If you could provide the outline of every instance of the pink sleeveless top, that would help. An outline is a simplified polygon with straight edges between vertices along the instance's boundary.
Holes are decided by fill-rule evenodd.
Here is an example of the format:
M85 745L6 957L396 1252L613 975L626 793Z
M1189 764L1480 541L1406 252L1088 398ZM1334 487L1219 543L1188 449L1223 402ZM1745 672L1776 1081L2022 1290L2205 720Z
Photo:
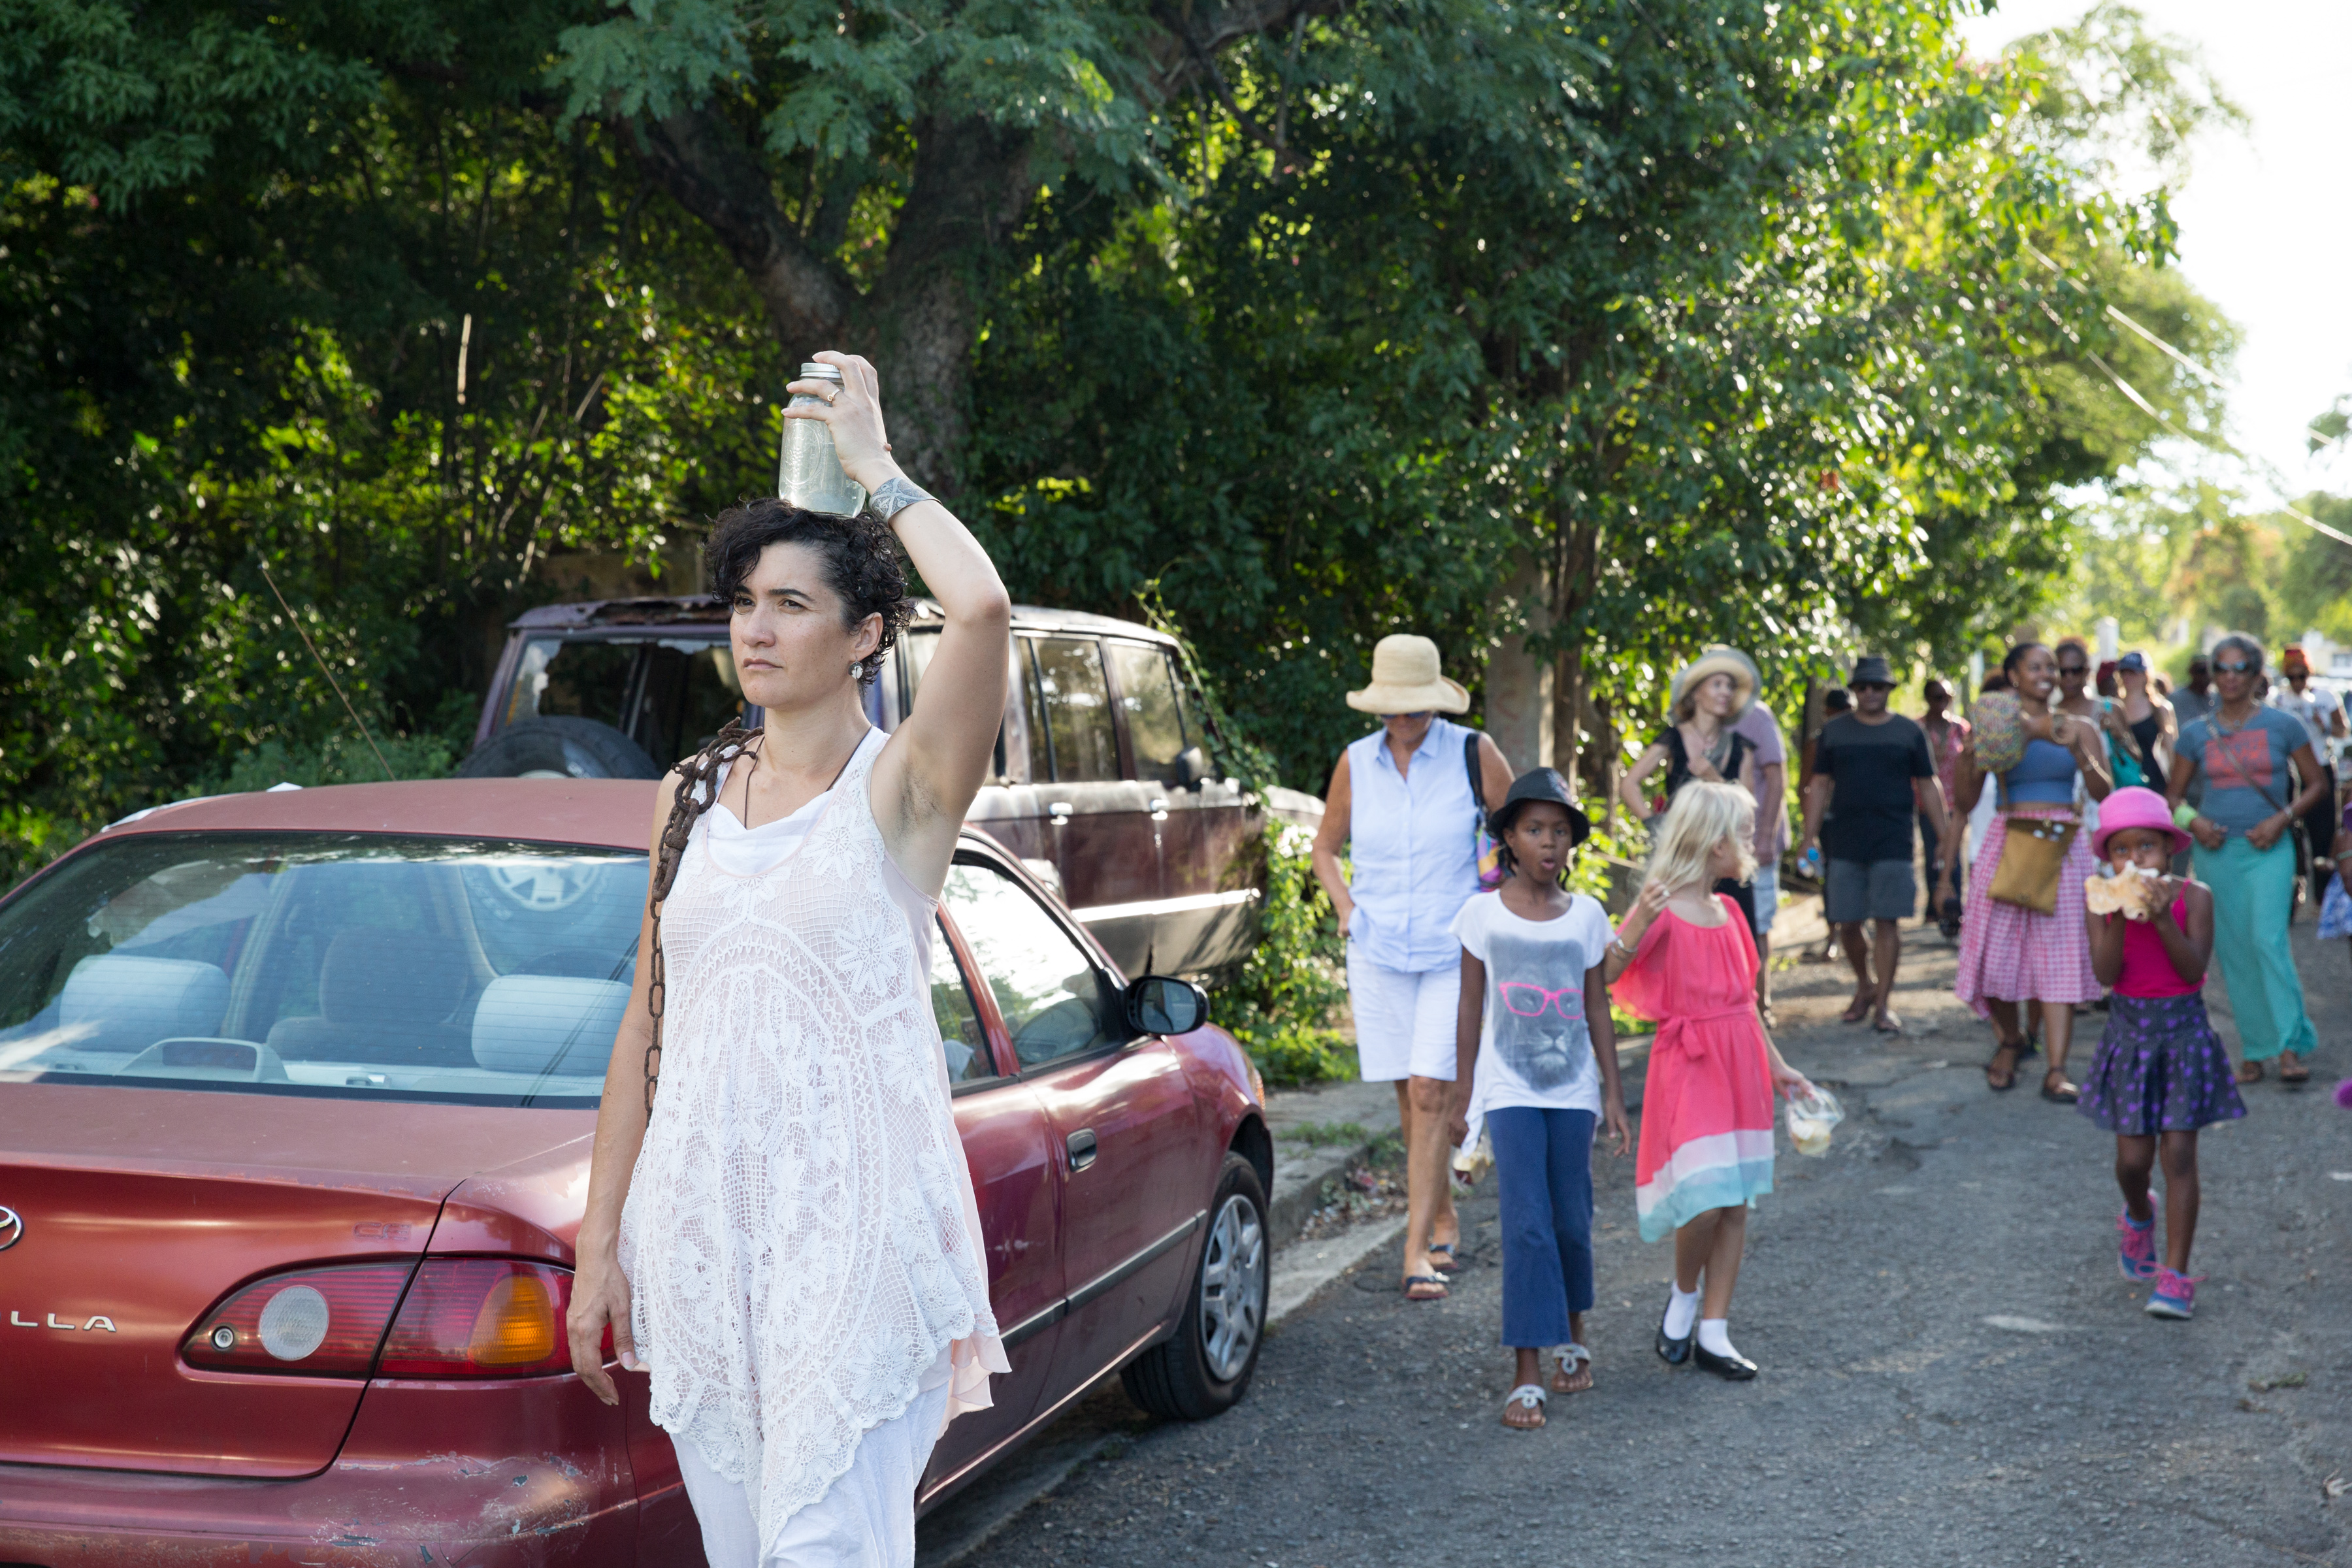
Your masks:
M2184 980L2177 971L2160 936L2148 921L2126 921L2122 965L2114 991L2116 994L2137 998L2160 998L2193 994L2201 990L2201 981ZM2177 899L2170 913L2176 925L2185 930L2186 899Z

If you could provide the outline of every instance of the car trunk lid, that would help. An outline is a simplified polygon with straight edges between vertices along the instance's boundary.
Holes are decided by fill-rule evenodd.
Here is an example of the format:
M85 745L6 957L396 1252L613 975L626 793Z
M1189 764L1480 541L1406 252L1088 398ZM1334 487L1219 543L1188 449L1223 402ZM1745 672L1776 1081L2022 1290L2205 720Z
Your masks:
M186 1363L181 1346L208 1310L250 1280L290 1270L380 1261L412 1268L430 1239L444 1195L472 1173L579 1137L589 1112L95 1085L0 1084L0 1461L265 1477L312 1474L331 1462L365 1385L365 1377L200 1370Z

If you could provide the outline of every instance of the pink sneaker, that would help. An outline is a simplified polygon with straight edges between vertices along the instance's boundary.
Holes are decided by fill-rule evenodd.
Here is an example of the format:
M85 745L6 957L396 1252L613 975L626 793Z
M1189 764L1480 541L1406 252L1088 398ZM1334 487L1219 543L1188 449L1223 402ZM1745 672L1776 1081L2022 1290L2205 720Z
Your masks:
M2147 1314L2156 1317L2185 1321L2193 1317L2196 1283L2206 1277L2185 1277L2168 1268L2159 1268L2156 1288L2145 1308Z
M2144 1282L2156 1277L2159 1269L2153 1246L2154 1218L2144 1224L2133 1221L2126 1211L2116 1215L2116 1226L2119 1237L2118 1262L2123 1277L2136 1282Z

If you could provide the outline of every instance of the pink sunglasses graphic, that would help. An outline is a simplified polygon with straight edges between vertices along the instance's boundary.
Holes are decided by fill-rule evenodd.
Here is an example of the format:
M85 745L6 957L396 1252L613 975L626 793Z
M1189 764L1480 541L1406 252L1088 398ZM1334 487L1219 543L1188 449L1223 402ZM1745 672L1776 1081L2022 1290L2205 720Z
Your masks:
M1563 1019L1575 1021L1582 1017L1580 1006L1571 1011L1570 998L1580 1004L1580 987L1571 986L1553 991L1529 983L1504 982L1497 988L1505 1007L1516 1016L1531 1018L1542 1016L1548 1008L1555 1009Z

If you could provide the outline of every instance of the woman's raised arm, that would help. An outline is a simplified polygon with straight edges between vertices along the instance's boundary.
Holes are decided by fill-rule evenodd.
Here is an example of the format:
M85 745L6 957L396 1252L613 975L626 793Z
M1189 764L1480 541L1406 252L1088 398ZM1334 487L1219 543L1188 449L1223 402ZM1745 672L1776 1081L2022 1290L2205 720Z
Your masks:
M847 477L866 489L946 617L938 649L928 664L913 706L875 764L871 795L876 820L897 866L916 886L935 896L943 886L963 818L985 775L1006 705L1010 598L987 552L947 507L911 485L889 454L874 366L861 357L827 351L814 357L842 371L843 387L831 405L787 409L786 417L817 418L827 426ZM787 390L824 396L831 385L814 381L792 383Z

